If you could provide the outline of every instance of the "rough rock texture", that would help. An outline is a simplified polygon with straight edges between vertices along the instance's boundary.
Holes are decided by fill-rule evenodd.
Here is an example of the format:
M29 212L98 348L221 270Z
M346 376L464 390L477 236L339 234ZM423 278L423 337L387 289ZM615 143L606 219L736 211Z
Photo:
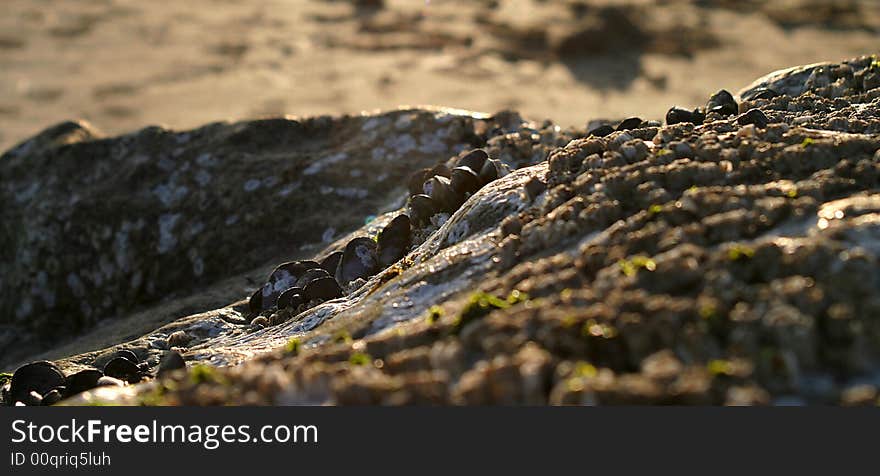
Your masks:
M0 348L34 351L106 319L163 298L184 296L219 279L254 267L280 255L296 255L306 245L330 243L341 234L363 224L365 219L397 197L409 170L482 143L499 129L487 117L468 116L441 110L401 110L379 115L305 119L279 118L230 124L220 123L181 133L153 127L120 137L103 139L86 123L66 122L50 128L0 156L0 290ZM3 352L6 365L21 353ZM518 120L513 116L506 118L515 126Z
M867 56L844 63L815 66L762 79L754 85L783 93L775 98L741 100L740 113L759 107L770 123L763 128L712 112L702 126L687 123L614 132L604 137L586 137L548 125L522 124L487 140L485 149L514 171L482 188L453 214L438 221L419 238L407 257L364 282L344 298L328 301L274 326L248 326L243 303L189 317L125 345L155 358L163 352L152 341L180 329L195 337L183 353L191 368L145 384L86 392L72 403L104 401L128 404L420 404L758 404L819 403L876 404L880 375L880 83L880 62ZM354 236L372 236L396 213L390 211L314 256L337 250ZM67 367L92 365L92 354L67 359ZM756 96L749 88L737 94L742 99ZM451 159L451 154L436 154L434 160ZM407 127L426 127L423 120Z

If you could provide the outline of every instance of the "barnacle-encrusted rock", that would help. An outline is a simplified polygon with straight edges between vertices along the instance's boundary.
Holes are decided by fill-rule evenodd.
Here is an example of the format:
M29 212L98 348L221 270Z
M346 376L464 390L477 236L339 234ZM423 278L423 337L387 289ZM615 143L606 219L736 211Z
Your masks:
M736 111L726 95L717 96L705 121L660 125L650 121L602 136L527 123L485 141L483 165L497 161L498 176L451 209L432 204L434 196L417 195L408 199L413 220L413 247L397 265L358 273L341 298L315 300L309 308L270 327L239 325L243 305L191 316L176 324L202 333L186 359L222 366L198 383L182 373L167 376L171 380L81 395L74 403L97 399L133 404L157 385L166 404L324 404L769 404L780 402L863 404L877 396L869 386L880 369L880 87L869 87L877 59L862 58L756 82L776 94L741 92ZM353 243L365 245L401 211L389 210L314 256L346 248L339 270L354 259ZM759 109L767 124L739 120L738 113ZM454 153L433 158L452 168L462 165ZM410 191L401 187L396 204L401 207Z

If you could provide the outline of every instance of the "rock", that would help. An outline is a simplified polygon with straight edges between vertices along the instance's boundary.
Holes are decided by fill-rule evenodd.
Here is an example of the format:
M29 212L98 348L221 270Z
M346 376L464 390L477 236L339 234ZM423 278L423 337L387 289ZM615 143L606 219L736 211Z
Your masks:
M112 377L108 376L103 376L98 379L96 387L103 387L107 386L112 387L121 387L125 386L125 381Z
M169 372L180 369L186 368L186 364L184 359L181 354L175 351L169 351L161 359L157 373L157 377L161 377Z
M174 131L155 126L117 137L101 138L88 124L70 122L55 126L5 152L0 159L0 219L13 234L0 233L0 323L22 344L0 356L1 363L10 364L51 346L60 336L72 336L106 318L122 316L160 301L172 293L183 296L249 270L297 246L321 243L326 229L348 232L363 224L363 218L382 206L414 169L433 166L439 157L453 157L461 146L470 148L506 130L489 117L439 109L402 109L378 114L218 123L187 131ZM375 170L374 152L383 154L382 174L367 174L352 188L351 170ZM489 126L483 139L475 135L476 124ZM403 132L394 124L404 121L411 125ZM275 302L260 304L263 310Z
M190 343L193 338L184 331L176 331L170 334L167 339L169 348L178 347L184 347Z
M375 241L364 237L360 237L352 240L346 245L336 276L336 281L341 285L345 285L352 281L361 278L367 279L378 271L377 245ZM304 296L308 299L308 295Z
M55 388L65 384L65 377L59 367L52 362L44 361L37 361L25 365L17 369L13 374L10 387L10 403L21 401L27 403L33 399L30 393L34 392L41 400L41 396Z

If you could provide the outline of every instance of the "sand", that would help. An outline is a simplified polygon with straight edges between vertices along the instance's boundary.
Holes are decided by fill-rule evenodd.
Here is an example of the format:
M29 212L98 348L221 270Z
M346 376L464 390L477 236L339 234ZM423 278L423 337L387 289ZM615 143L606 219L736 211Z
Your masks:
M814 18L802 15L817 9L801 4L818 2L772 2L761 11L745 2L705 1L596 1L580 3L636 5L638 21L648 25L665 25L666 32L652 33L652 46L629 45L625 35L598 49L561 58L536 42L534 34L551 36L584 19L575 20L578 2L513 0L495 2L466 0L386 1L383 8L356 7L366 1L270 0L201 0L147 2L130 0L5 0L0 27L0 145L3 150L46 127L65 119L84 118L106 134L125 133L154 123L183 129L214 121L287 114L297 116L350 113L408 105L434 104L490 112L512 107L532 119L550 118L563 125L582 125L592 118L640 115L659 119L671 104L698 105L719 86L733 89L764 73L792 65L831 60L878 52L877 6L871 2L857 3L858 15L836 11ZM696 35L675 39L682 26ZM669 41L684 41L667 51Z

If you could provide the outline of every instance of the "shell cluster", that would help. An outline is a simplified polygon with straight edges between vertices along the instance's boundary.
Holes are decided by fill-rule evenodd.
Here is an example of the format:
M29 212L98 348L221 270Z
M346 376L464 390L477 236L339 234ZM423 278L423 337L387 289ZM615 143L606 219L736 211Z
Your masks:
M261 327L282 323L291 317L326 301L336 299L355 289L366 280L402 259L413 245L413 232L432 224L431 218L440 213L453 213L474 193L486 184L498 178L504 171L503 166L483 149L475 149L457 159L451 169L444 163L417 171L411 175L408 181L410 196L407 203L407 213L401 213L389 222L374 239L367 237L357 237L348 242L343 250L330 253L320 261L302 260L283 263L275 268L262 286L249 297L249 306L252 326Z
M141 361L135 353L129 350L120 350L99 369L96 364L95 368L86 369L67 375L54 363L47 361L35 361L20 367L14 372L9 387L3 389L3 401L10 405L38 406L43 405L51 405L77 394L100 386L123 386L127 383L135 383L152 376L149 363ZM165 356L159 366L158 373L185 367L185 362L179 353L172 351Z

